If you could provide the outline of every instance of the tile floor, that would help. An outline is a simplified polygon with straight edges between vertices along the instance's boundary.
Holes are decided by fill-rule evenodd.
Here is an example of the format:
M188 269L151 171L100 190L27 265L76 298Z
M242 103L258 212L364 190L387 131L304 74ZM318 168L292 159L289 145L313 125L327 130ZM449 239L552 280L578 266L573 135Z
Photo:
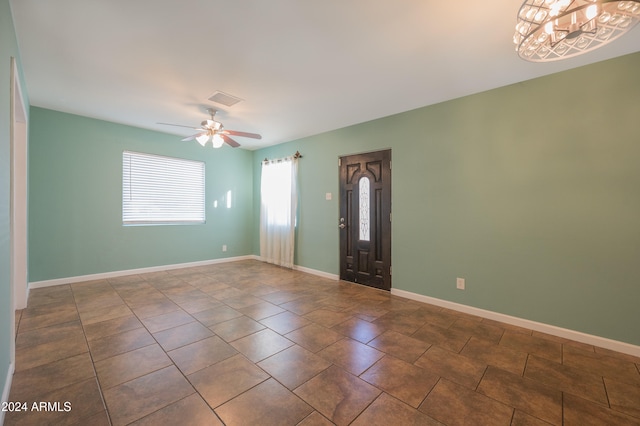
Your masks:
M412 425L640 425L640 359L630 356L405 299L359 285L333 281L252 261L231 263L116 278L32 290L27 308L17 314L16 367L9 401L61 403L61 411L7 412L5 425L177 425ZM63 402L71 402L71 411L64 411Z

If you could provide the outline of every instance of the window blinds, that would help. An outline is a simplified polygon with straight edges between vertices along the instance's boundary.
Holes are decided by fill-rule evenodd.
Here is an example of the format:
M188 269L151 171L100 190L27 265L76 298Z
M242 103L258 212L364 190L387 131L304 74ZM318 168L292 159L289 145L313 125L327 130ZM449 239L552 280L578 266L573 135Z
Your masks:
M205 162L187 160L135 152L123 151L123 179L122 204L123 224L128 225L161 224L182 224L205 223Z

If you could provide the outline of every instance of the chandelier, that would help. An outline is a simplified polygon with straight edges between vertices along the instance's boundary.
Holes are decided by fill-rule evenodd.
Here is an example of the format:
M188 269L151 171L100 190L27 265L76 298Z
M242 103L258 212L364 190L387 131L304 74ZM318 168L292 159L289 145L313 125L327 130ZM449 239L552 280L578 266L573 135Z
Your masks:
M635 26L640 19L640 0L621 1L603 0L525 0L519 10L514 41L519 56L527 61L544 62L568 58L596 49L618 38Z

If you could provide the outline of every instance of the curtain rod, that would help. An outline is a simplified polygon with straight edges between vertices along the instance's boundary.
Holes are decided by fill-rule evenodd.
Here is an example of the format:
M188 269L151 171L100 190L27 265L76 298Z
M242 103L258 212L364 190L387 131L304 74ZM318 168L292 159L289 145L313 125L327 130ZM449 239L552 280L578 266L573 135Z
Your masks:
M294 159L299 159L303 157L302 154L299 153L299 151L296 151L296 152L293 156ZM270 161L269 159L265 157L266 158L262 161L264 162L266 162Z

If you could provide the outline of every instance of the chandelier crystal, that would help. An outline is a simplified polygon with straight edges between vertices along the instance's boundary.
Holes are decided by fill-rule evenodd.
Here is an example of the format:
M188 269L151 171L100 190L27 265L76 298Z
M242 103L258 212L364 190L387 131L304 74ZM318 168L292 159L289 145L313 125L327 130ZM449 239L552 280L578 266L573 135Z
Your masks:
M619 1L603 0L525 0L519 11L514 38L518 55L527 61L538 62L554 61L575 56L598 48L618 38L635 26L640 19L640 0Z

